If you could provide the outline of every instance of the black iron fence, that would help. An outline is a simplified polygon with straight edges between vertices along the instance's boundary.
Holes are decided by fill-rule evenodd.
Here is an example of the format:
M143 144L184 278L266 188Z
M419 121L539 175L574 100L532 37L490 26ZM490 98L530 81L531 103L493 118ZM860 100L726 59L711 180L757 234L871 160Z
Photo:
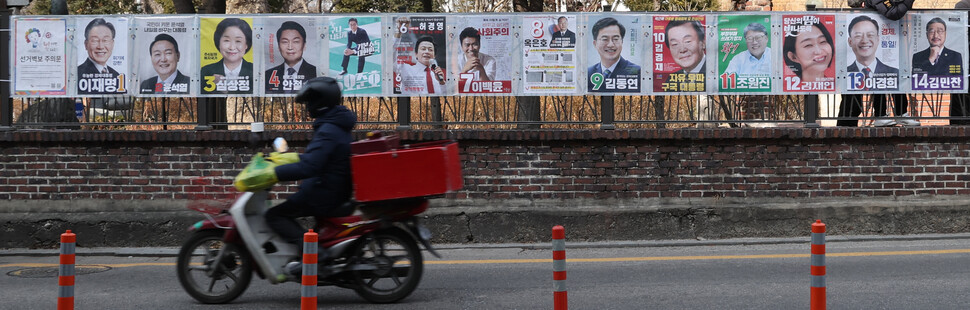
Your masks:
M536 128L556 129L726 127L759 126L834 126L836 120L856 120L861 127L871 125L881 115L895 116L898 103L889 95L885 114L876 113L868 97L850 103L862 112L859 117L840 117L838 112L847 108L840 95L820 95L814 105L811 96L790 95L786 96L615 96L474 97L346 98L344 104L357 113L360 129L395 129L403 126L415 129L513 129ZM249 130L251 123L260 122L268 129L292 129L308 127L311 121L301 106L286 98L232 97L220 101L209 98L158 98L106 97L81 99L51 98L14 99L6 109L12 113L10 127L17 129L163 130L207 129L211 128ZM942 94L910 94L906 112L923 125L947 125L968 117L949 117L954 105L967 106L965 96ZM813 104L815 109L805 109Z

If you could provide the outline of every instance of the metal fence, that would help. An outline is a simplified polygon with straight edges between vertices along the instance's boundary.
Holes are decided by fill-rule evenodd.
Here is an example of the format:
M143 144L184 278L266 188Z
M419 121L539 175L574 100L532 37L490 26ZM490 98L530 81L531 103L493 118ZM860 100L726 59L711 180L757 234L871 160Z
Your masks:
M556 129L724 127L763 126L834 126L835 120L861 120L860 126L870 125L876 118L871 98L865 97L854 103L862 113L859 117L839 117L837 111L843 108L840 95L820 95L815 105L813 96L791 95L786 96L595 96L387 98L346 98L344 104L357 113L360 129L395 129L403 126L415 129L518 129L533 128ZM222 100L199 98L156 98L106 97L81 99L41 98L12 100L10 110L13 115L11 127L15 129L164 130L209 129L249 130L250 123L262 121L267 129L288 129L307 128L311 121L301 106L286 98L233 97ZM910 94L906 111L925 125L946 125L950 123L949 109L966 96L940 94ZM889 97L885 116L894 117L897 103ZM954 120L966 120L965 116Z

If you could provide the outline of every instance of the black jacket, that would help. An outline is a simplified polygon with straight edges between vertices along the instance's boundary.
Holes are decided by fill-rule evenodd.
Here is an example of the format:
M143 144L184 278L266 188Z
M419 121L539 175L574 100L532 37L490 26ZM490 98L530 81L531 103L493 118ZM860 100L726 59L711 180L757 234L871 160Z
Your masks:
M866 8L872 9L891 20L895 21L901 19L909 9L913 7L914 0L865 0L864 2Z
M335 106L316 119L313 124L314 136L297 163L278 166L275 170L279 181L286 181L303 180L298 191L287 199L291 201L304 203L314 207L331 207L340 206L351 198L352 190L352 183L350 167L350 144L352 140L351 132L357 121L356 114L344 106Z

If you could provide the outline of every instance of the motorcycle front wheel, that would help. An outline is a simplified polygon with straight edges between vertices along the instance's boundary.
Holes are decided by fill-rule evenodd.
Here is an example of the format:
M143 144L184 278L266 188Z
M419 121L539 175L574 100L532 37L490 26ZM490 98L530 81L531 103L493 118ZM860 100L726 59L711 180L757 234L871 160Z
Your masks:
M421 278L423 271L423 259L420 250L413 239L401 232L378 232L365 238L355 249L356 263L358 268L354 268L353 279L356 284L355 289L356 293L369 302L378 303L390 303L398 301L407 297L415 290Z
M200 302L208 304L220 304L230 302L242 294L247 288L252 278L253 268L253 261L245 248L237 245L223 242L224 230L209 230L194 233L183 245L179 253L177 263L177 273L180 284L187 293Z

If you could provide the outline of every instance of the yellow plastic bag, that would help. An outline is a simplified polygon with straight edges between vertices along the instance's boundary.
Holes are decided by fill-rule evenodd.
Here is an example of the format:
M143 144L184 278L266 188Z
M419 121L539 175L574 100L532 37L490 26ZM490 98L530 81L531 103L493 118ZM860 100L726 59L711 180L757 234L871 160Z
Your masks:
M291 152L289 153L272 152L267 159L279 165L283 165L287 164L296 163L300 161L299 154Z
M239 175L237 175L234 181L234 185L236 189L242 192L249 191L256 191L266 189L272 187L278 180L275 172L275 168L278 164L265 160L262 153L257 153L250 162Z

